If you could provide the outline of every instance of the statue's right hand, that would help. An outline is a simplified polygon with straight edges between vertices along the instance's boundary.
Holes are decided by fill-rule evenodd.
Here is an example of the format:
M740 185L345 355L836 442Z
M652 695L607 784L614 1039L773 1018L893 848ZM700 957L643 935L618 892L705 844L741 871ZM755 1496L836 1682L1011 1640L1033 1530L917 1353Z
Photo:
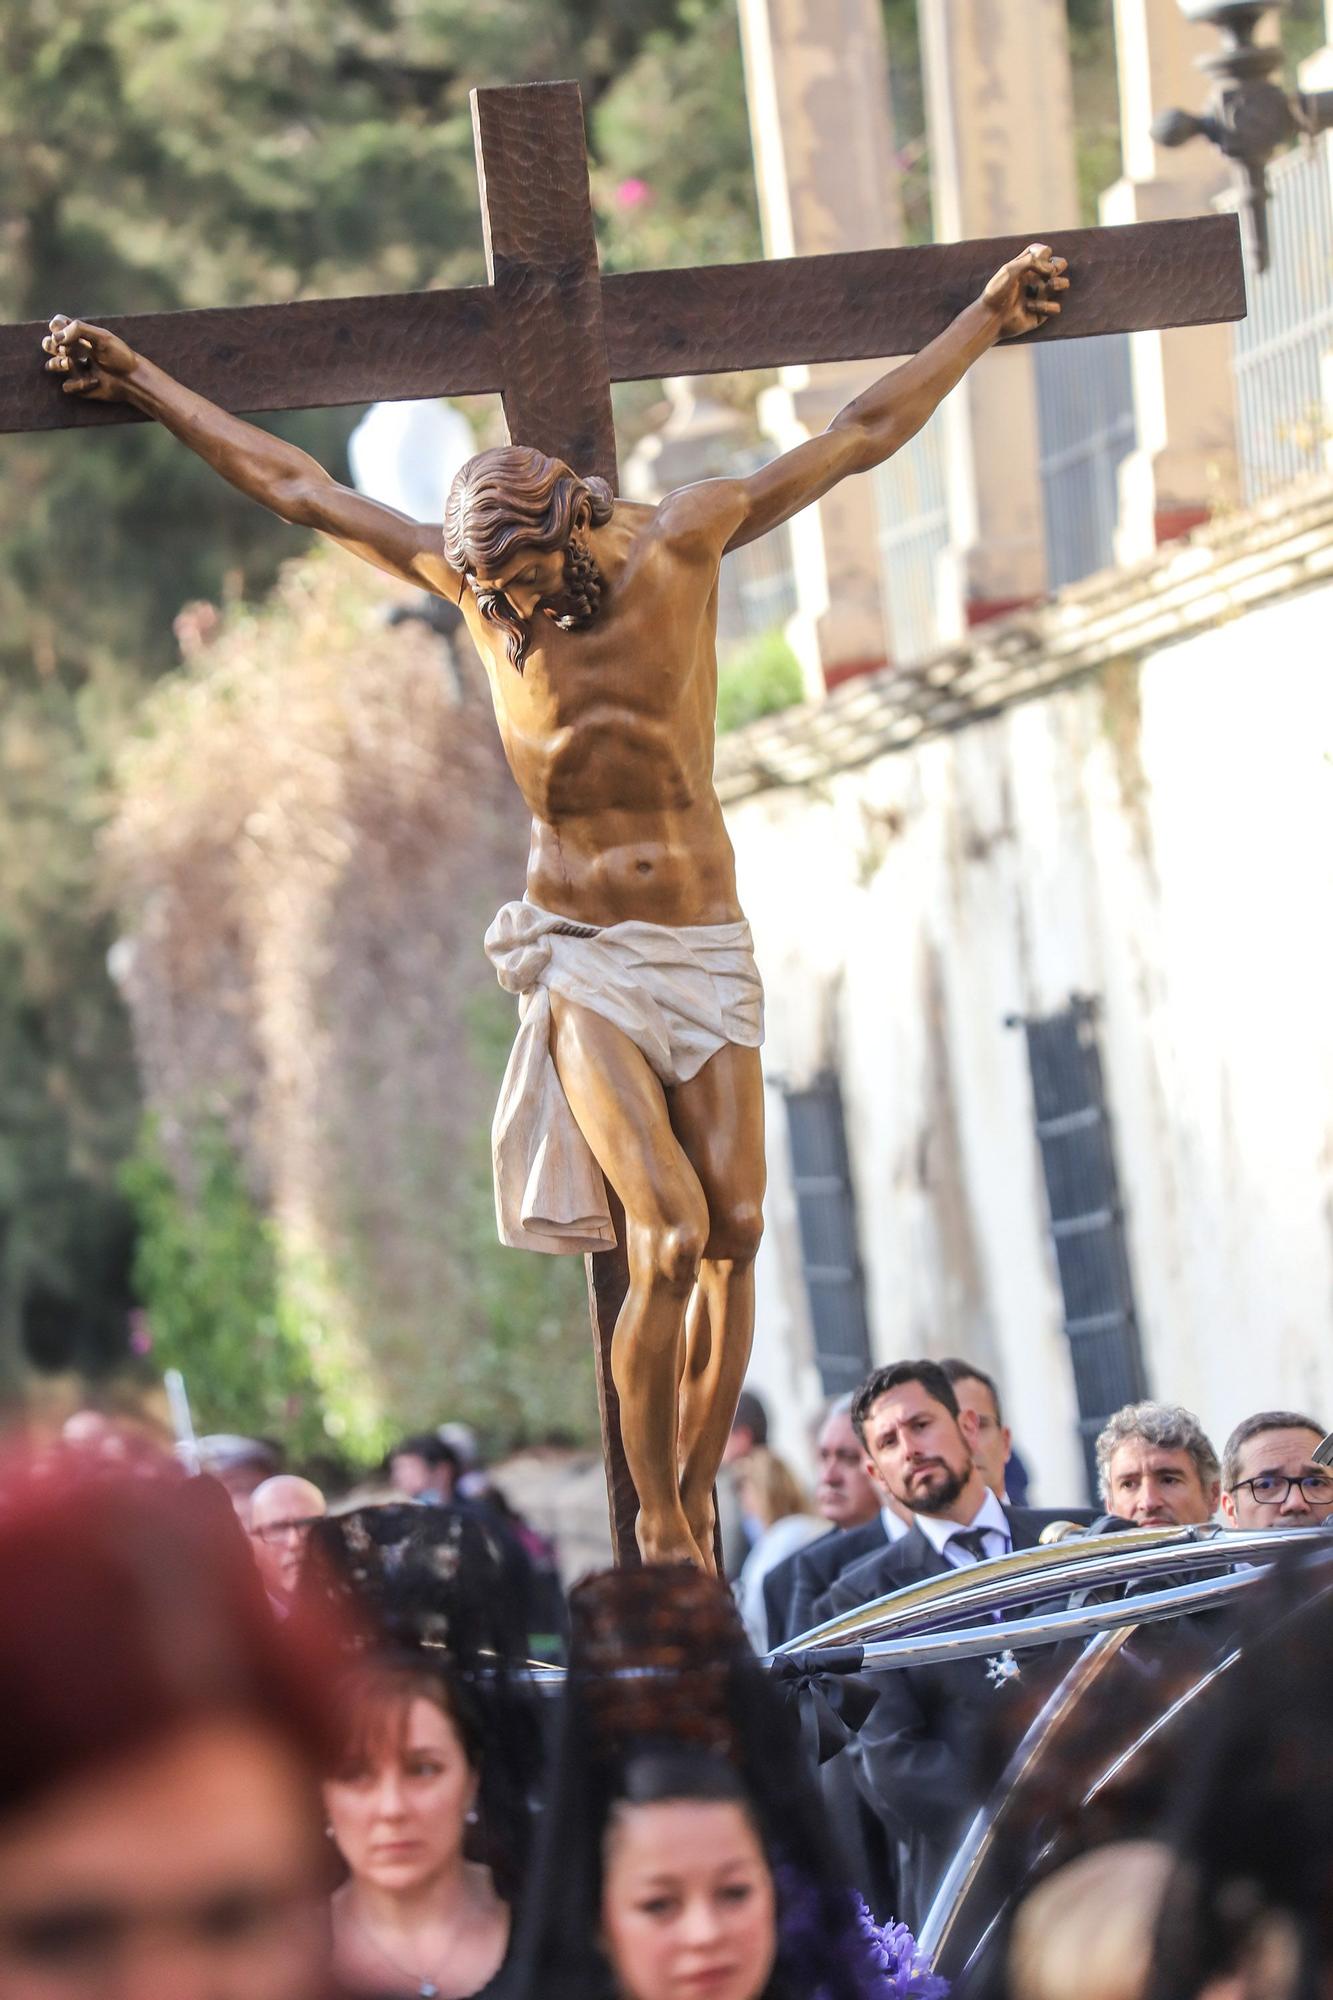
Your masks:
M41 344L48 357L45 370L63 377L63 393L105 401L127 400L129 377L138 359L134 351L114 333L87 322L57 314L50 322L49 332Z

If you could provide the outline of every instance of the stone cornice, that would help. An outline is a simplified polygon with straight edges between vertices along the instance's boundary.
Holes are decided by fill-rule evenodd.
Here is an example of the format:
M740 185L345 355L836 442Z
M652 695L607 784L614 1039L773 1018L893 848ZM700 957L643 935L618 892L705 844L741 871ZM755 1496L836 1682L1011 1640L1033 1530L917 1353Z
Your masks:
M1043 607L986 625L962 643L910 668L893 668L847 683L819 702L789 709L719 739L716 762L717 791L725 805L766 790L809 784L993 714L1122 660L1180 641L1267 601L1333 578L1333 479L1316 478L1289 488L1255 507L1228 514L1131 568L1106 571L1066 589Z

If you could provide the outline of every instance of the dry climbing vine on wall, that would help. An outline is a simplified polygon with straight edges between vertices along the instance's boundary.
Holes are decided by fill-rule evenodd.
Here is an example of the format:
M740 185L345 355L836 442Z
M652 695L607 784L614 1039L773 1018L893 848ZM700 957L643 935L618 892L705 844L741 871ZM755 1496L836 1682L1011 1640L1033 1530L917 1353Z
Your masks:
M461 699L435 633L416 620L389 627L383 617L391 589L332 553L291 564L264 608L186 621L187 667L152 703L149 735L122 760L120 805L106 853L128 931L125 982L147 1094L167 1156L187 1195L200 1120L220 1122L277 1234L285 1305L305 1317L332 1419L361 1437L458 1409L510 1436L592 1421L580 1408L587 1340L578 1270L560 1268L535 1295L524 1274L497 1270L485 1160L496 1070L513 1006L496 990L479 942L495 907L522 887L527 822L499 752L485 691L465 640ZM540 1348L540 1367L524 1368L524 1341Z

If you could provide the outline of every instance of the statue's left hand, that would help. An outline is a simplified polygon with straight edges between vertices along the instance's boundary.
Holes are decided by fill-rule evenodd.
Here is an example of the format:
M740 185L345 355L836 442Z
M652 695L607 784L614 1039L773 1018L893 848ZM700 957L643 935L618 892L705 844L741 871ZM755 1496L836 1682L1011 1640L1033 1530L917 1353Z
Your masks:
M41 346L48 357L46 371L63 376L63 393L104 401L129 400L129 378L140 357L119 336L90 323L57 314L50 322L50 329Z
M1062 310L1057 294L1068 289L1067 260L1054 254L1049 246L1039 243L1032 245L1004 265L988 283L982 295L983 303L999 318L1001 338L1029 333Z

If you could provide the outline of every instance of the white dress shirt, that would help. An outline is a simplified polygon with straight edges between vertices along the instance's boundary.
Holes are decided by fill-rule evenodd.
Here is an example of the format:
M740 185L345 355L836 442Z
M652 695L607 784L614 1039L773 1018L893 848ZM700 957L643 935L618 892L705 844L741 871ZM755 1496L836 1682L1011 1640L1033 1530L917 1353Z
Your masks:
M1001 1504L988 1487L982 1503L970 1522L962 1523L937 1516L918 1513L912 1518L932 1545L953 1567L971 1567L975 1559L965 1547L949 1538L960 1531L976 1529L985 1532L987 1556L992 1559L1011 1552L1012 1540L1009 1524Z
M888 1545L893 1545L910 1532L911 1520L905 1520L892 1508L886 1505L880 1511Z

